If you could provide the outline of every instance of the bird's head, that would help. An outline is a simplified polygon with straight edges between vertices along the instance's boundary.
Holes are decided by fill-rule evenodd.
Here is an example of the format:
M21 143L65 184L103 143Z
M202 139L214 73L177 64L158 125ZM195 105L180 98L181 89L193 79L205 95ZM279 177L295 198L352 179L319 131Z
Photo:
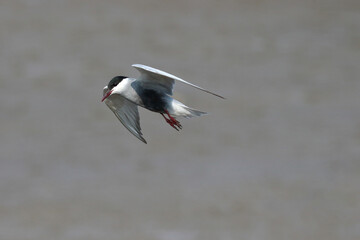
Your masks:
M102 102L112 94L114 87L115 87L124 79L128 77L122 76L117 76L115 77L111 80L110 81L107 86L104 87L103 92L103 97L101 101L102 101Z

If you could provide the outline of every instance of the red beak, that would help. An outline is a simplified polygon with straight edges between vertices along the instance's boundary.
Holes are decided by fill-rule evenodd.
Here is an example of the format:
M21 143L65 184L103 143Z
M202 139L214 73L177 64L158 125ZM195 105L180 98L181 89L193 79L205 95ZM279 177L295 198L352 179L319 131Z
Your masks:
M108 97L109 97L112 92L112 90L107 91L106 93L103 97L101 101L102 102Z

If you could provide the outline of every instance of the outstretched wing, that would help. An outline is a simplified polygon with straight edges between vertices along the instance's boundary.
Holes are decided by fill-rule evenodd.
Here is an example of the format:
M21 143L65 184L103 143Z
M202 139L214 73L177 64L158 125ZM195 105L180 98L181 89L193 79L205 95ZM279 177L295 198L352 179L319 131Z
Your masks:
M114 94L110 96L105 100L106 105L113 111L116 116L125 127L135 136L140 140L145 143L147 143L145 139L142 136L141 129L139 121L140 120L137 105L124 98L120 95L116 94Z
M155 83L167 93L167 94L172 95L173 86L176 80L184 83L198 89L224 99L225 98L221 96L198 86L188 82L171 74L165 72L151 67L140 64L131 65L136 68L141 74L140 78L138 80L142 81L144 83L148 83L153 84Z

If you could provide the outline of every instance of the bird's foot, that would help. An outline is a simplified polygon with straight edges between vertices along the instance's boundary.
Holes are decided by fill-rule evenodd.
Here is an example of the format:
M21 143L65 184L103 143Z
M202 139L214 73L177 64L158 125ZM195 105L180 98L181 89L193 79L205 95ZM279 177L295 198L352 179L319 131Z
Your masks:
M182 125L177 120L173 119L167 119L167 123L171 126L178 131L180 130L178 129L182 129Z
M178 121L167 112L169 111L165 111L166 115L167 114L169 118L168 120L162 112L161 114L164 118L168 124L178 131L180 130L178 129L182 129L182 126L179 121Z

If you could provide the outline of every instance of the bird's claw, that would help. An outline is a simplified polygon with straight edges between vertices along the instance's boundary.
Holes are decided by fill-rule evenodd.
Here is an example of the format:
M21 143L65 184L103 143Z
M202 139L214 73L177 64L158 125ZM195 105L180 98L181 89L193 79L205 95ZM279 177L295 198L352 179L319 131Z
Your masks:
M182 125L176 120L175 121L172 119L166 119L167 123L175 129L175 130L179 131L179 129L182 129Z
M178 121L173 117L166 111L165 113L168 115L169 119L167 119L162 113L162 115L168 124L174 128L174 129L178 131L183 128L182 127L182 126L179 121Z

